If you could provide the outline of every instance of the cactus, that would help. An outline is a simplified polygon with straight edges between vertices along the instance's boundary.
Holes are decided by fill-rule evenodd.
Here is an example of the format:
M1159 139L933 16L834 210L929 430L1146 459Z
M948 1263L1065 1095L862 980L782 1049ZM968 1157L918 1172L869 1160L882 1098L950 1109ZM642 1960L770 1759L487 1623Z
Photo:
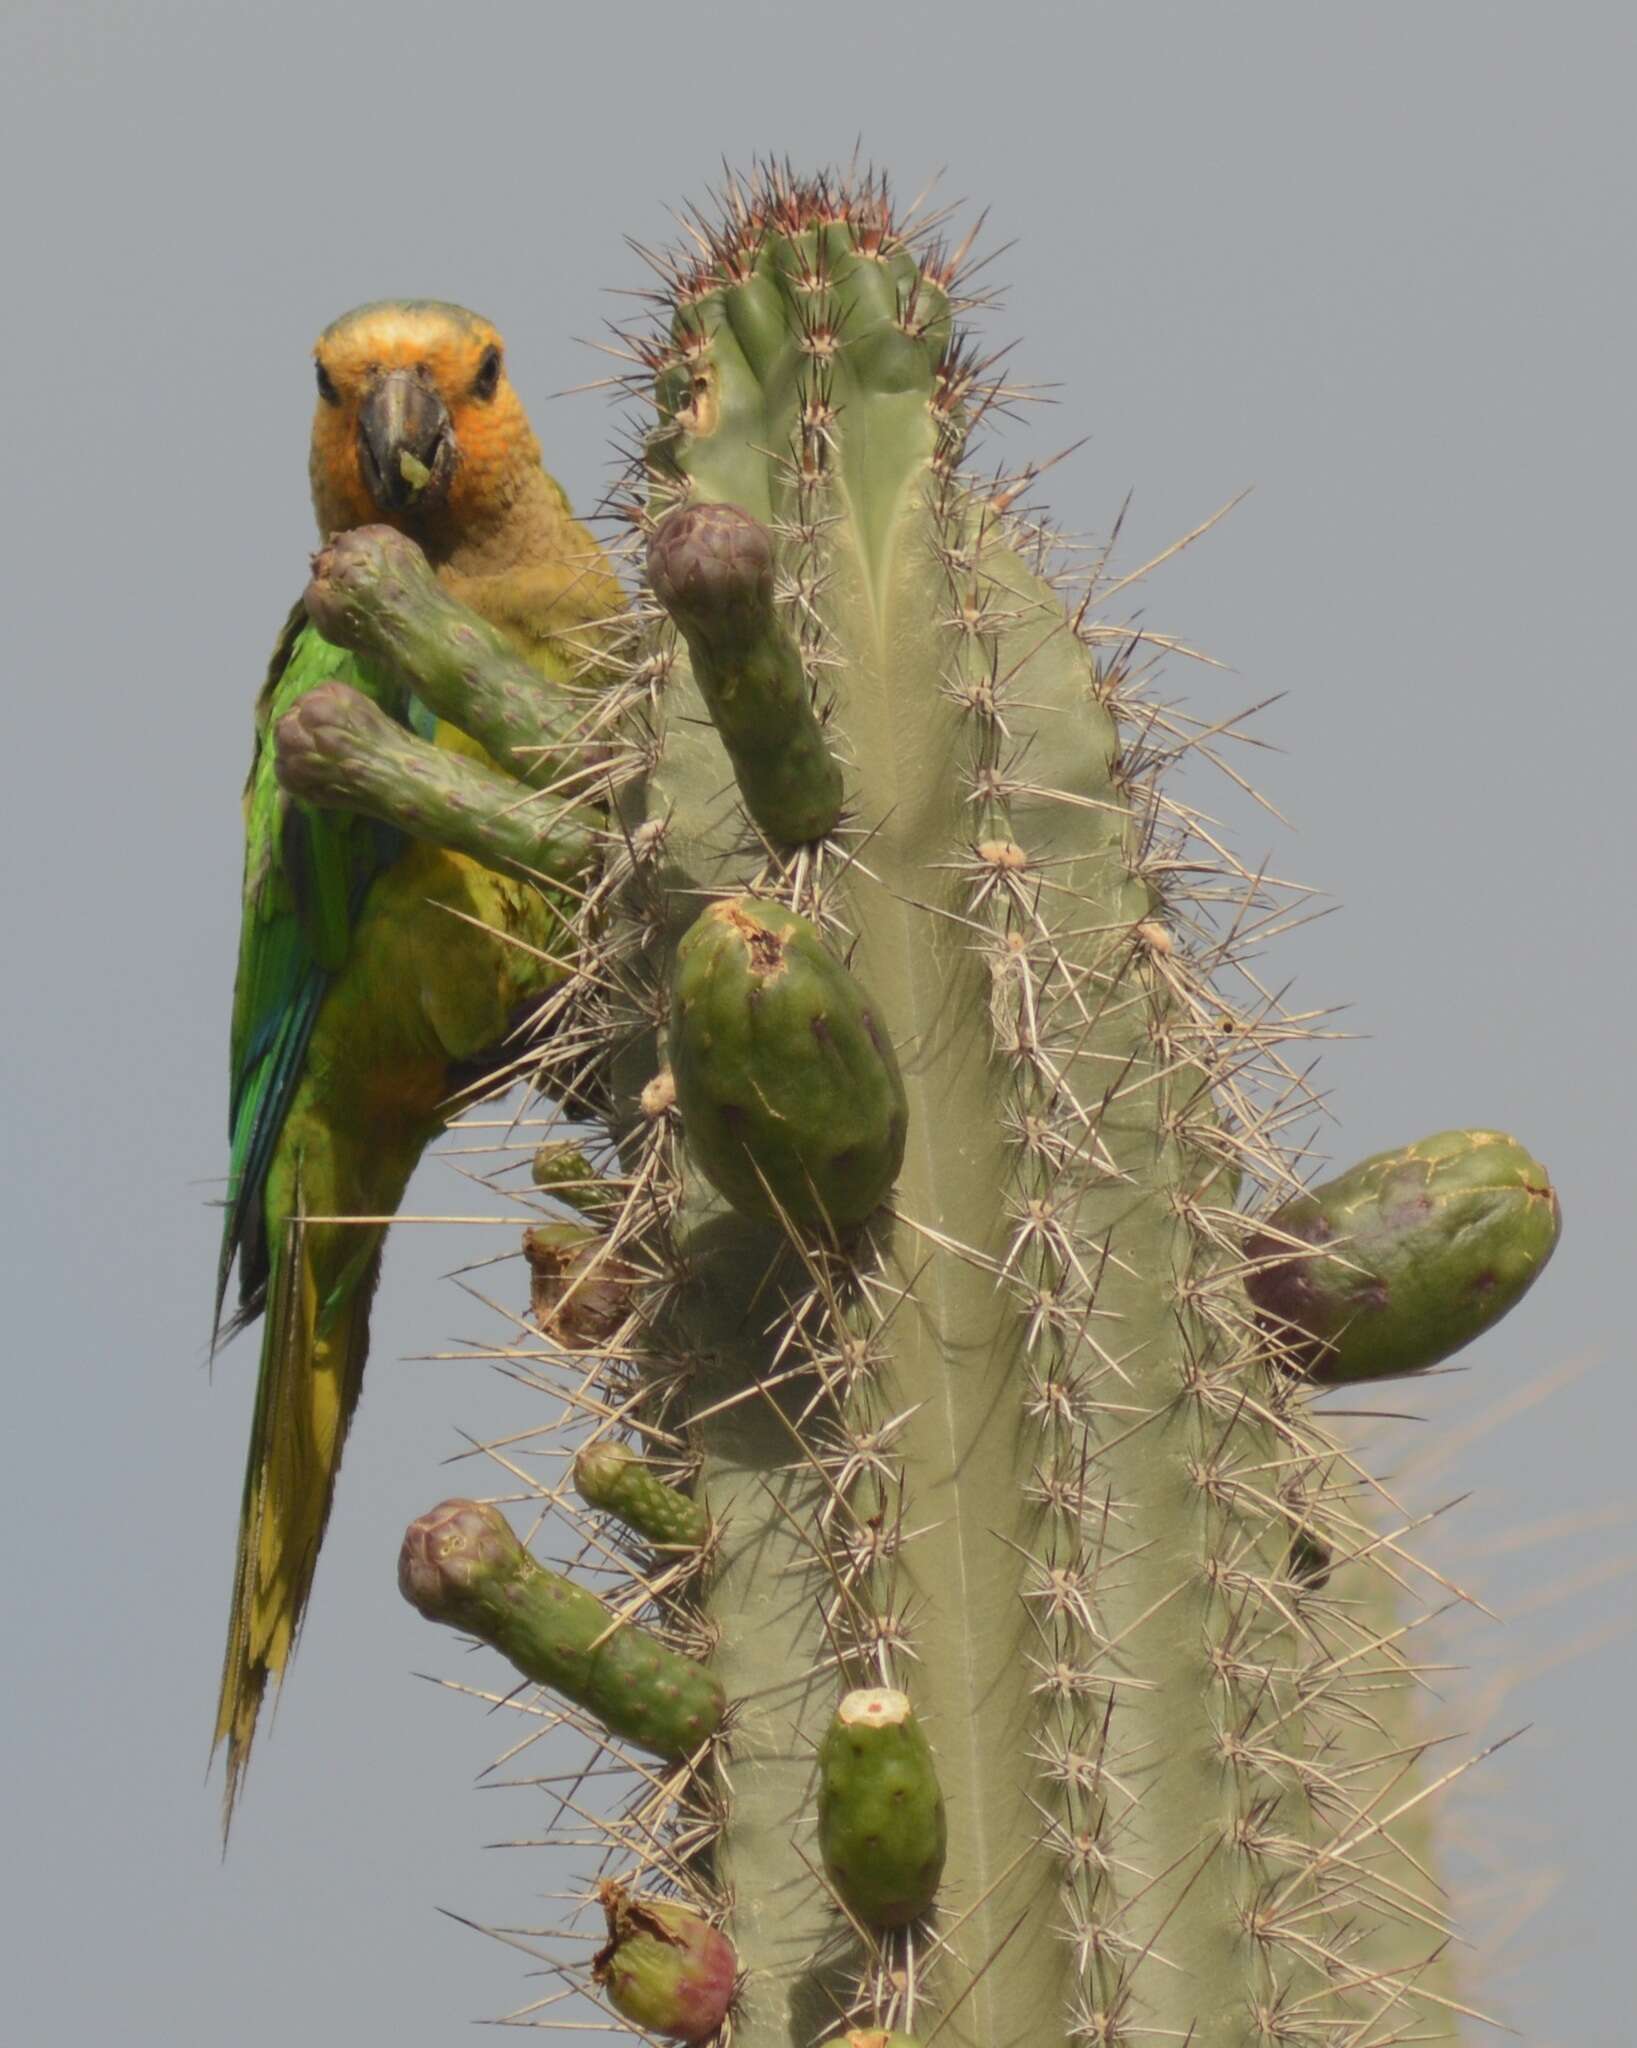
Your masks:
M546 1304L541 1343L506 1347L507 1369L560 1394L562 1413L503 1461L633 1434L691 1470L712 1543L662 1572L639 1545L625 1615L700 1646L729 1706L714 1742L658 1779L562 1658L537 1658L533 1675L601 1718L634 1789L603 1816L608 1856L722 1923L739 1960L733 2048L1181 2044L1213 2048L1445 2038L1454 2022L1445 1902L1421 1855L1413 1620L1392 1619L1403 1567L1347 1457L1311 1411L1316 1343L1346 1357L1351 1325L1309 1329L1274 1276L1315 1269L1301 1159L1281 1142L1312 1101L1283 1046L1312 1032L1259 990L1245 947L1280 917L1280 890L1230 860L1158 779L1189 730L1148 697L1152 641L1099 613L1100 585L1064 596L1049 535L1018 510L1032 476L983 481L970 440L1005 389L957 326L963 257L905 229L872 179L799 182L770 169L694 225L692 253L660 263L663 313L630 353L658 408L624 504L653 581L611 682L566 837L602 803L601 862L584 891L577 969L541 1014L538 1082L566 1129L594 1127L613 1160L588 1221L549 1238L619 1263L627 1312L590 1357ZM948 1861L904 1926L843 1909L824 1876L826 1740L840 1700L861 1690L913 1695L943 1788ZM389 563L350 563L342 624L380 658L447 671L451 617ZM507 656L466 636L456 665L503 767L525 759ZM1413 1231L1387 1248L1425 1310L1471 1278ZM1492 1250L1541 1260L1540 1197L1492 1213ZM585 1517L583 1559L608 1557L602 1516ZM867 1171L837 1172L833 1155L863 1143Z
M648 551L649 581L687 641L694 675L730 759L750 820L773 839L790 845L820 839L840 821L843 781L814 712L798 641L774 603L774 551L769 537L755 521L729 504L681 507L656 529Z
M589 1220L609 1225L617 1215L621 1204L619 1185L597 1170L581 1145L569 1140L548 1140L537 1148L532 1158L531 1177L535 1186Z
M825 2048L920 2048L922 2044L905 2034L877 2029L854 2029L845 2035L825 2044Z
M537 1327L565 1349L596 1351L617 1332L629 1312L629 1295L636 1276L630 1266L609 1248L608 1236L595 1226L553 1222L531 1228L524 1235L523 1250L532 1272L530 1313Z

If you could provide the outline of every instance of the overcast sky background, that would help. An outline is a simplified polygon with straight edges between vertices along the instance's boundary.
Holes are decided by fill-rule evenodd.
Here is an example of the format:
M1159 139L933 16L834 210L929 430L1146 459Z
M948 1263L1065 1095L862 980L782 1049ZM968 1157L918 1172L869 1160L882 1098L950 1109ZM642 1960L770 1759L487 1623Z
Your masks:
M469 1308L439 1274L474 1248L427 1231L395 1238L377 1316L374 1360L300 1658L223 1865L206 1762L255 1355L243 1341L205 1376L250 707L274 633L305 575L311 340L336 312L383 293L449 296L496 318L555 471L584 508L604 487L613 422L598 396L546 398L601 373L586 347L645 274L620 238L667 239L669 208L760 151L812 166L862 146L910 193L944 166L943 194L987 207L1006 306L985 327L1051 395L991 458L1090 442L1050 480L1063 524L1100 532L1134 489L1121 558L1130 567L1250 484L1249 502L1153 583L1145 615L1233 665L1174 679L1212 717L1272 693L1259 779L1293 831L1200 782L1240 847L1340 900L1277 955L1308 1004L1346 1003L1359 1040L1326 1054L1338 1162L1455 1122L1515 1129L1559 1181L1567 1235L1547 1278L1459 1374L1411 1392L1423 1490L1472 1492L1438 1551L1507 1621L1461 1635L1483 1729L1534 1728L1476 1778L1463 1817L1499 1875L1474 1920L1502 1936L1480 1996L1541 2048L1622 2048L1630 2033L1634 1649L1632 963L1633 12L1628 5L746 5L138 5L9 0L0 23L0 139L8 217L4 279L5 899L7 1373L0 2034L20 2045L362 2042L441 2048L534 1995L522 1960L434 1912L527 1924L573 1866L480 1845L539 1828L529 1796L469 1789L500 1737L477 1709L410 1676L460 1661L397 1597L392 1566L404 1521L472 1477L441 1470L457 1435L529 1426L528 1398L480 1366L399 1362L475 1332ZM430 1167L411 1206L458 1205L460 1182Z

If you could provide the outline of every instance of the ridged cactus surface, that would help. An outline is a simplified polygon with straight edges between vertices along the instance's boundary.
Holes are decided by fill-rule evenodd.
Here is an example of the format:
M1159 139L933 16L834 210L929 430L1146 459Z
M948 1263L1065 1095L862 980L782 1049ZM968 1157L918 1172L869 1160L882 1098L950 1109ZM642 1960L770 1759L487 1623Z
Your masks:
M878 185L767 174L740 185L663 277L662 314L632 353L656 405L625 505L652 583L595 721L606 803L602 859L579 920L575 970L541 1017L538 1082L562 1123L535 1176L586 1221L540 1225L532 1245L536 1332L506 1350L507 1369L554 1395L550 1420L495 1455L584 1530L576 1569L625 1574L569 1623L527 1571L524 1596L442 1596L422 1528L404 1572L425 1611L482 1633L555 1691L519 1711L583 1727L635 1776L598 1771L556 1801L568 1836L601 1839L584 1877L687 1903L732 1943L735 2048L910 2040L956 2048L1386 2046L1453 2036L1444 1897L1419 1855L1414 1646L1393 1616L1407 1567L1363 1481L1309 1413L1309 1365L1368 1353L1367 1314L1307 1327L1301 1304L1339 1296L1348 1225L1319 1237L1282 1131L1305 1114L1303 1026L1257 989L1254 951L1283 908L1157 781L1190 732L1149 700L1153 645L1054 577L1050 538L1017 511L1028 479L984 480L970 437L1004 390L960 330L961 259L897 223ZM1551 1252L1557 1213L1542 1172L1519 1198L1481 1199L1482 1258L1445 1273L1452 1238L1405 1212L1374 1284L1434 1303L1459 1282L1458 1342L1510 1304ZM903 1700L862 1747L836 1736L843 1700ZM1346 1378L1427 1363L1368 1286L1397 1348ZM594 1683L583 1674L628 1634L641 1653ZM583 751L571 765L577 833L589 810ZM495 1547L459 1503L444 1521Z

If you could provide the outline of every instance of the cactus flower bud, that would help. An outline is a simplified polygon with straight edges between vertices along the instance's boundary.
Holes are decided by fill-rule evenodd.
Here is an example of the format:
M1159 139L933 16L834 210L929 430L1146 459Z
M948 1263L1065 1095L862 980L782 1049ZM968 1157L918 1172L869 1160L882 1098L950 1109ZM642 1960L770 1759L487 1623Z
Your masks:
M400 1552L397 1577L401 1593L425 1618L482 1635L507 1601L508 1589L536 1567L499 1509L487 1503L458 1499L445 1501L408 1525Z
M534 1561L495 1506L459 1499L447 1501L410 1523L399 1558L399 1590L426 1617L477 1636L501 1652L525 1677L551 1688L596 1716L609 1731L664 1757L687 1756L719 1726L725 1709L722 1686L704 1666L678 1653L645 1629L621 1619L590 1592Z
M774 603L774 562L771 538L763 525L731 503L682 505L659 522L650 541L648 560L650 587L675 620L688 645L695 677L733 767L745 805L756 825L772 839L791 845L812 841L833 830L842 812L842 777L814 713L798 642Z

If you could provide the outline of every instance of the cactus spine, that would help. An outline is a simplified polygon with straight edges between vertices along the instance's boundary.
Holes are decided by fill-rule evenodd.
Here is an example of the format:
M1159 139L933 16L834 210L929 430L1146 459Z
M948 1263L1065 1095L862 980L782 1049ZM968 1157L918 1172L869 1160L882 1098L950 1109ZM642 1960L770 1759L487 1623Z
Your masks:
M598 1124L619 1155L597 1201L598 1258L617 1262L626 1313L592 1360L551 1325L506 1358L565 1395L572 1433L637 1438L690 1468L714 1540L683 1570L638 1555L631 1611L707 1644L729 1713L713 1752L661 1779L640 1767L628 1806L608 1816L609 1855L723 1923L739 1960L733 2048L937 2039L947 2048L1398 2042L1447 2034L1450 2003L1429 1967L1446 1940L1436 1885L1395 1843L1414 1670L1387 1613L1392 1588L1346 1460L1309 1417L1294 1355L1248 1299L1247 1227L1301 1193L1276 1134L1305 1103L1279 1047L1304 1029L1262 998L1233 1014L1213 982L1278 906L1277 893L1209 848L1154 780L1179 743L1143 694L1144 643L1053 583L1049 539L1014 515L1023 480L984 486L963 469L969 436L1001 389L955 325L962 262L896 225L877 185L769 174L740 186L665 277L663 317L632 349L658 404L629 506L675 624L652 602L602 716L612 817L579 927L580 969L549 1003L540 1080L568 1125ZM758 906L770 926L803 919L865 989L902 1079L906 1139L886 1199L837 1223L824 1205L728 1203L677 1052L678 946L712 903ZM841 1698L859 1688L910 1695L937 1759L949 1860L926 1916L874 1929L841 1909L820 1868L816 1760ZM711 579L678 573L679 516L756 542L755 605L713 631ZM796 660L802 804L768 771L768 715L796 689ZM767 1047L745 1058L772 1088L790 1078ZM841 816L822 822L832 763L840 766Z

